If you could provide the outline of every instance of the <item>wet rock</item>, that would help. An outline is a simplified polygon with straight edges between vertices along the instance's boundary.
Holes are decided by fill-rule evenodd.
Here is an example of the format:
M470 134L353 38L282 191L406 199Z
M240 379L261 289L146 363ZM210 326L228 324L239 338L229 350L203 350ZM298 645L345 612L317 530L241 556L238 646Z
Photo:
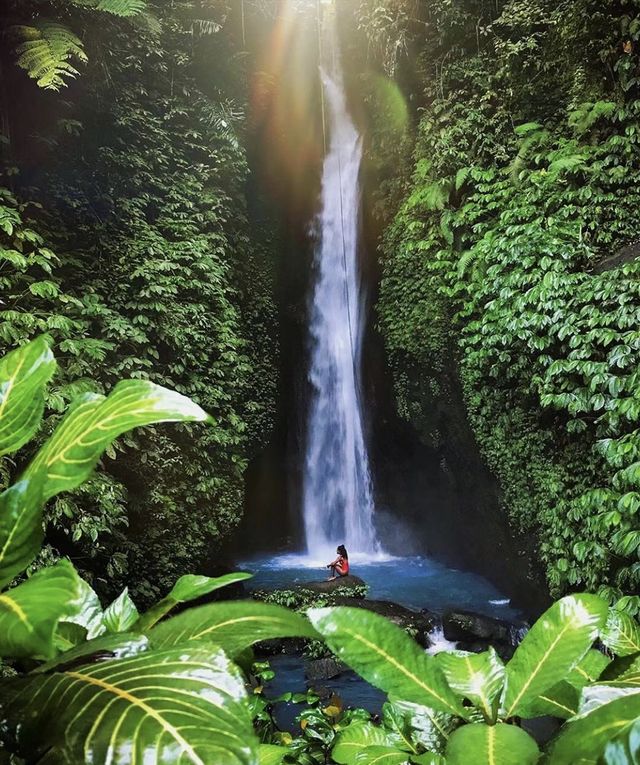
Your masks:
M349 668L342 662L332 657L325 658L309 661L305 667L305 676L309 681L328 680L337 677Z
M355 589L361 587L365 587L366 583L359 577L352 575L349 575L328 581L318 581L305 583L297 586L296 589L309 590L318 593L330 593L342 588L349 589Z
M509 644L513 626L509 622L469 611L448 611L443 615L442 622L445 638L452 641L473 643L479 640L495 643Z

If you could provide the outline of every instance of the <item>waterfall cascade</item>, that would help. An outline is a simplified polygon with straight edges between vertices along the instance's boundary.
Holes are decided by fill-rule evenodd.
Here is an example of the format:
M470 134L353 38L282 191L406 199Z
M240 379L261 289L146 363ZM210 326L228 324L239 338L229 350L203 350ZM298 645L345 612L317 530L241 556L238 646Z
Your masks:
M323 70L322 77L329 118L330 142L323 166L321 210L319 217L319 240L315 256L315 271L310 323L311 362L309 375L312 391L308 420L303 493L303 507L307 552L314 556L332 554L337 544L344 543L350 552L371 555L380 552L373 521L374 509L372 485L363 427L362 404L359 390L364 311L358 264L360 197L359 176L362 154L361 139L349 115L338 56L334 51L332 68Z

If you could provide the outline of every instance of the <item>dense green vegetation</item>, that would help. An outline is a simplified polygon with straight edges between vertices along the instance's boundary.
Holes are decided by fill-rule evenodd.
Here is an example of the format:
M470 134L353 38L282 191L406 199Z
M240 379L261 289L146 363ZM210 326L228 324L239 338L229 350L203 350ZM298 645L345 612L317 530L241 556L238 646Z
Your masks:
M579 588L596 589L631 613L640 612L639 450L640 446L640 264L635 247L640 229L639 70L640 11L636 2L516 0L494 7L481 2L389 2L364 3L363 25L388 67L407 53L418 62L423 110L417 132L414 168L384 242L384 274L379 305L380 322L392 360L399 411L433 443L441 437L433 412L456 393L450 369L455 361L468 417L484 458L499 481L505 508L515 530L535 539L553 596Z
M227 10L222 2L204 10L189 2L173 2L170 11L144 2L46 3L9 3L2 11L5 32L18 48L4 52L5 187L0 196L2 291L0 338L10 348L44 331L60 344L60 369L49 395L45 432L50 432L70 400L83 390L104 390L121 376L151 379L193 397L215 417L216 427L195 433L187 426L165 434L149 429L119 441L107 456L106 471L75 492L58 499L47 510L52 530L50 555L70 552L86 572L96 574L96 586L112 593L114 581L146 599L154 598L187 569L209 565L216 547L241 518L244 473L249 455L267 437L273 419L277 353L271 283L273 230L266 216L249 224L245 191L247 174L242 121L247 86L229 34L219 34ZM73 88L53 98L30 84L16 66L14 57L43 88L59 89L78 73ZM27 112L36 111L39 135L32 136L23 114L10 101L18 93ZM16 471L4 461L5 481Z
M593 595L568 596L553 605L527 634L506 667L492 649L476 655L459 652L429 656L402 630L367 610L336 607L308 609L308 619L281 606L247 600L204 605L164 619L177 606L248 576L241 573L215 579L185 574L161 601L141 615L125 589L104 611L96 594L67 559L45 567L18 585L6 587L33 562L43 539L44 502L85 482L108 445L131 428L159 422L212 422L206 412L187 398L145 380L121 381L108 395L81 394L17 480L0 495L0 657L25 661L27 671L13 671L0 682L0 759L6 762L126 763L151 756L158 761L250 765L281 762L363 764L387 761L397 765L447 762L451 765L498 762L502 765L534 765L541 755L535 740L516 721L548 713L568 721L548 749L548 763L562 765L577 761L630 762L625 753L635 751L640 703L638 680L640 630L632 618ZM249 702L246 686L252 673L256 682L271 677L267 664L254 661L250 646L273 637L324 639L332 651L374 685L391 694L378 727L360 710L344 713L336 703L318 709L319 697L306 693L307 708L300 716L303 735L296 740L277 731L265 700ZM47 386L57 366L46 340L41 337L0 359L0 455L13 454L29 441L41 424ZM598 637L616 659L591 648Z
M364 172L368 218L380 227L383 273L377 309L394 380L397 409L430 445L441 445L438 412L460 408L495 479L511 526L534 550L555 601L503 662L496 651L427 653L407 632L365 609L341 607L345 591L319 594L300 587L196 606L193 602L250 577L242 572L215 576L218 549L241 520L247 462L266 443L275 416L278 352L274 273L279 253L279 222L249 169L249 92L260 101L280 72L263 71L250 83L247 20L262 34L273 23L283 59L294 35L270 0L6 0L0 9L0 557L0 765L127 765L133 761L209 765L596 765L632 765L640 759L640 0L353 0L343 32L350 89L359 89L359 118L367 127ZM271 698L265 688L274 674L261 652L289 637L307 658L334 656L388 696L379 717L314 691ZM279 729L274 709L289 702L304 704L295 734ZM304 15L305 42L322 5L314 0L294 0L281 8ZM529 721L544 715L554 718L559 728L547 743L535 738ZM264 132L285 144L297 132L278 114ZM306 136L292 154L307 169L317 149Z

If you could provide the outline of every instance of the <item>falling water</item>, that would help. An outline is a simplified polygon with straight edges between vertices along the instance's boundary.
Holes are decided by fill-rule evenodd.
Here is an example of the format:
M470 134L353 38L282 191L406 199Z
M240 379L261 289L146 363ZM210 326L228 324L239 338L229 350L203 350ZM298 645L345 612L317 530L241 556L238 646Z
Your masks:
M340 68L335 55L332 73L323 72L324 89L329 115L330 144L324 162L322 184L322 207L319 219L320 237L315 257L315 277L310 325L311 362L309 376L312 387L306 451L303 500L307 551L313 555L322 554L344 542L350 552L371 554L380 551L373 523L374 505L368 458L363 429L362 403L359 391L362 334L363 330L363 304L357 259L360 203L359 174L362 155L361 139L348 113Z

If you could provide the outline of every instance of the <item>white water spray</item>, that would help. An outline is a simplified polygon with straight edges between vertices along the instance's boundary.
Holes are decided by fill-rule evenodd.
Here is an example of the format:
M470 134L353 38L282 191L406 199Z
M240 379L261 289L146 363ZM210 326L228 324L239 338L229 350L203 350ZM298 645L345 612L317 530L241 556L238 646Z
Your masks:
M303 496L307 554L314 556L332 554L337 544L344 543L350 553L374 555L380 552L373 522L374 508L372 485L364 433L359 384L363 327L363 299L357 262L360 206L359 174L362 155L361 139L349 115L338 58L334 54L334 65L330 74L323 72L323 84L329 113L330 143L324 162L322 182L322 208L319 218L320 238L315 257L315 277L310 326L311 362L309 376L312 389L307 435Z

